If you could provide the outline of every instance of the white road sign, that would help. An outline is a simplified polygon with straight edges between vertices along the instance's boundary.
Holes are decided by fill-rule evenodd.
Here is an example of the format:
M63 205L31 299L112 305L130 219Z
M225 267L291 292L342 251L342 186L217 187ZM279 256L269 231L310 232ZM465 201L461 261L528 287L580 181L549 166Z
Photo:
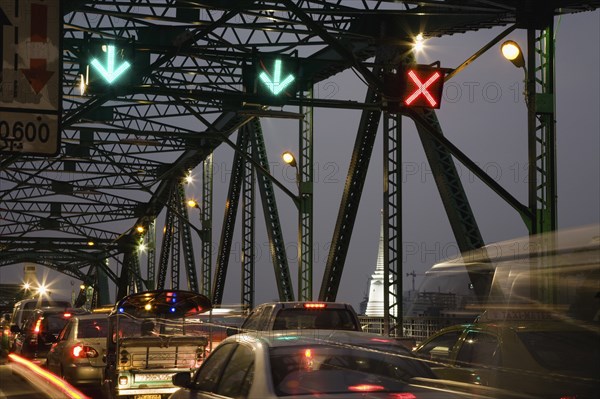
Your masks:
M0 36L2 63L2 73L0 77L0 153L20 153L54 156L59 150L60 142L60 118L62 91L60 86L61 74L61 60L60 47L62 20L60 9L60 0L0 0Z

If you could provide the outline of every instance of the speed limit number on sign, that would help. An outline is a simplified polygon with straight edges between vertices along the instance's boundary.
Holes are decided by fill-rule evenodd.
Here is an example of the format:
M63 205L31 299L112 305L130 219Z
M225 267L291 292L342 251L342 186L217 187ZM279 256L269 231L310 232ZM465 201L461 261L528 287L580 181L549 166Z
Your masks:
M61 47L62 19L60 9L60 0L20 0L20 1L0 1L0 36L2 63L2 73L0 77L0 153L16 153L49 156L56 155L60 148L60 123L62 92L60 84L61 76Z

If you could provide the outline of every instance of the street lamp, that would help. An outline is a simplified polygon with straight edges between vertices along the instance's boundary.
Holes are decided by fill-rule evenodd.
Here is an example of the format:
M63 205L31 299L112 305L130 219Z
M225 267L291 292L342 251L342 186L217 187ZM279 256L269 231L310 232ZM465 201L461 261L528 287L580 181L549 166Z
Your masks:
M196 200L192 199L190 199L187 201L187 205L191 208L200 208L199 204Z
M422 33L419 33L414 39L413 48L416 53L421 52L424 48L424 41L425 41L424 37Z
M501 51L503 55L506 59L510 61L518 68L525 68L525 62L524 58L523 53L519 45L515 41L509 40L503 43L501 47Z
M295 157L292 152L286 151L282 153L282 159L286 164L291 166L295 168L297 168L297 163Z

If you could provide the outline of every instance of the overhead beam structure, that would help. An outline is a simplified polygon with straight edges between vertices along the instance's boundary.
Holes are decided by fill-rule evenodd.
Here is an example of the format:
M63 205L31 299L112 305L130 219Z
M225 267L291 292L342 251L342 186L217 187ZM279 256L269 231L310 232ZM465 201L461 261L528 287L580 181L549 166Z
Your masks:
M132 291L168 286L188 288L210 294L217 304L222 302L238 203L244 197L246 249L251 248L253 207L262 204L279 299L295 299L275 196L277 189L299 200L300 250L299 299L312 299L312 221L312 157L313 108L335 108L362 111L329 254L318 297L322 300L336 300L379 121L388 108L381 94L381 57L373 58L383 47L411 42L413 34L421 31L425 37L437 37L502 26L528 29L540 60L529 61L529 94L536 96L530 116L542 121L529 129L538 133L529 139L543 149L534 155L537 186L528 205L521 204L504 189L496 184L442 135L432 112L404 112L416 123L432 169L442 171L435 178L461 251L483 244L464 193L457 195L455 173L446 168L451 156L470 167L530 224L533 232L556 227L553 108L542 104L553 103L553 48L551 16L594 10L600 2L567 0L548 2L500 0L494 1L373 1L349 2L336 0L270 1L84 0L61 2L60 75L62 94L59 154L46 157L5 149L6 138L0 138L0 267L31 261L83 281L89 279L104 301L113 290L119 298ZM284 107L281 114L301 114L301 164L299 197L269 175L268 158L259 117ZM214 263L210 251L213 237L212 154L222 144L235 147L234 164L225 215ZM277 99L256 90L257 58L265 56L294 60L299 64L298 86ZM320 98L309 95L307 89L350 68L367 84L365 102ZM201 227L196 228L183 205L185 193L178 185L190 170L203 166ZM92 55L103 54L102 47L114 46L117 66L127 60L133 72L107 85L90 67ZM252 263L244 265L244 301L252 305ZM145 237L152 250L140 256L138 224L154 231ZM3 85L32 90L28 80L2 81ZM401 237L398 222L385 221L392 237ZM192 230L199 233L203 249L193 251ZM253 168L257 190L252 191L250 181L241 186ZM5 44L18 41L12 30L5 29ZM15 9L2 7L10 23L15 22ZM237 146L230 139L237 132ZM526 21L537 21L535 26L527 26ZM395 269L401 275L401 263Z

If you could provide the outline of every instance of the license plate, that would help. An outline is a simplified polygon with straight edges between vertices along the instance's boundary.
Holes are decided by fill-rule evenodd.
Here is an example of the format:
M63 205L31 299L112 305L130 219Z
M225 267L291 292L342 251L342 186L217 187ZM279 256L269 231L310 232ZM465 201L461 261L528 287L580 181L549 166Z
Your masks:
M144 394L142 395L136 395L135 394L134 399L161 399L161 395L159 394Z

